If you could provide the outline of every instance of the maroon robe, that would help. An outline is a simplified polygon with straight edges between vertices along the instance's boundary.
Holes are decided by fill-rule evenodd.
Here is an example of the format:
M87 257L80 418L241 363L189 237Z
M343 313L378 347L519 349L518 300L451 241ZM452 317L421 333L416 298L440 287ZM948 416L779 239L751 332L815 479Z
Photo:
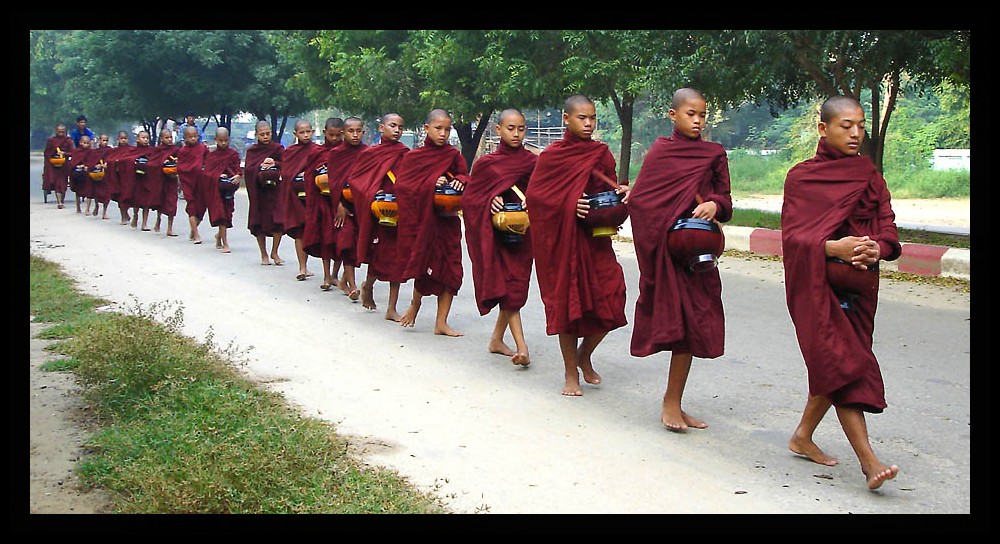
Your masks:
M501 234L493 227L491 205L495 196L502 196L505 202L520 202L520 198L509 189L515 185L524 193L538 157L521 146L514 148L502 143L497 150L478 159L473 166L471 178L462 197L462 214L465 224L466 243L471 263L477 307L481 315L485 315L498 304L502 310L519 311L526 303L533 262L530 227L519 243L507 244L501 240Z
M689 353L698 358L716 358L724 353L725 319L722 301L722 286L717 268L693 273L671 257L667 233L678 219L689 218L697 205L696 194L717 205L716 221L728 221L732 216L729 173L726 152L720 144L685 137L675 129L671 137L658 137L645 157L629 198L629 210L640 276L630 349L632 355L642 357L666 350L676 353Z
M229 177L243 174L240 155L236 149L230 148L219 148L206 154L200 187L202 192L198 196L206 204L210 225L214 227L224 225L228 228L232 228L232 219L235 208L235 197L230 193L231 198L225 198L220 188L219 177L224 174Z
M71 160L67 161L64 166L69 168L70 176L70 188L78 197L89 198L92 196L92 188L91 181L88 175L89 169L88 165L94 150L90 147L74 149Z
M282 182L278 187L279 195L279 204L285 234L294 239L301 239L305 230L306 220L306 205L297 195L297 191L293 187L293 179L300 174L305 175L305 171L312 163L323 147L311 141L305 144L293 144L283 151L280 169Z
M827 280L825 242L849 235L870 237L878 242L881 260L893 260L899 257L901 249L886 182L868 156L846 156L828 145L821 137L815 156L794 166L786 175L781 225L787 306L807 369L810 394L826 396L837 406L850 406L878 414L885 408L884 387L877 359L872 351L874 320L877 304L877 290L863 294L853 301L853 308L845 310Z
M144 156L148 158L153 147L148 144L142 145L137 143L137 145L128 147L125 152L118 156L116 168L119 188L119 206L126 209L141 206L138 199L139 185L146 182L146 176L138 176L135 172L135 161L140 157ZM147 163L147 173L151 166Z
M108 156L116 149L108 146L103 146L95 149L92 154L89 166L92 168L103 161L105 173L103 178L99 181L91 180L92 188L92 198L97 202L106 205L110 202L111 196L111 187L109 186L108 165Z
M204 185L205 179L203 175L205 157L210 152L208 148L202 141L190 146L186 141L177 151L177 166L179 185L185 201L185 212L188 217L196 217L200 222L204 217L208 206L206 199L207 189Z
M371 212L371 204L379 190L389 194L395 194L394 170L409 151L408 147L400 142L387 140L377 145L371 146L359 153L348 179L352 192L358 225L357 250L358 263L368 263L370 271L378 281L403 282L403 266L399 261L397 249L397 227L381 226Z
M399 207L398 236L397 250L405 279L414 279L414 288L424 295L440 295L446 290L457 295L463 279L462 244L462 225L460 216L439 216L433 209L434 192L438 178L447 174L465 184L469 182L468 168L465 160L457 148L448 144L437 146L428 137L422 146L406 154L398 167L396 189Z
M328 159L330 152L343 146L342 141L334 144L325 143L305 170L306 200L305 207L306 221L302 236L304 250L308 255L320 258L334 260L336 250L336 238L334 225L336 205L339 200L339 194L335 195L332 190L329 194L323 194L315 182L317 170L322 167L328 167Z
M121 197L121 181L119 171L119 161L129 153L134 147L130 145L126 144L111 149L108 153L105 158L107 165L103 182L109 192L110 198L121 206L119 202Z
M163 174L163 164L171 155L176 156L178 149L174 144L161 144L156 146L150 146L144 154L147 159L146 172L145 176L137 176L136 181L134 197L136 203L139 207L157 210L162 214L170 215L162 209L164 202L164 188L168 181L167 178L173 178L177 176L167 176ZM176 184L174 196L174 206L176 209Z
M246 188L249 202L248 211L248 229L254 237L261 235L272 236L277 232L279 236L284 232L279 205L278 207L280 181L278 187L266 188L260 186L257 177L261 163L267 158L273 158L280 167L281 160L284 149L280 143L272 141L266 145L258 143L253 144L247 148L244 165Z
M358 266L357 249L357 213L353 204L344 202L342 198L343 189L347 186L348 177L356 161L360 155L368 146L364 144L352 145L346 143L330 150L327 161L329 185L331 192L331 197L334 201L334 213L336 218L336 209L342 204L348 211L343 223L339 228L335 227L335 237L334 241L335 251L334 259L341 261L344 265ZM362 210L366 213L370 214L370 210Z
M576 217L577 202L584 193L593 194L610 190L610 186L592 173L598 170L611 180L617 180L614 158L606 144L595 140L584 140L566 130L562 140L552 143L540 154L529 182L526 195L532 230L532 245L540 294L545 308L547 334L574 334L579 338L616 329L627 324L625 313L626 288L622 269L617 260L610 237L593 237L591 229Z
M70 171L69 160L74 150L73 140L68 136L62 137L51 136L47 139L44 151L43 169L42 176L43 177L42 186L43 191L53 191L59 193L65 193L69 185ZM57 151L63 152L67 159L60 168L54 167L49 160Z

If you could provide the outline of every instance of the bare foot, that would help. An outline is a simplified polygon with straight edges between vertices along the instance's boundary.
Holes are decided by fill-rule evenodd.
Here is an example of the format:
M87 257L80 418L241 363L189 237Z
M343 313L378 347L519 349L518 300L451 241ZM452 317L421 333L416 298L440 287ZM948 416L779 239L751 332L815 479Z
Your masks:
M436 324L434 330L434 334L439 335L443 335L453 337L459 337L464 336L464 334L452 328L446 323L441 325Z
M400 325L404 327L414 327L415 321L420 308L421 304L418 300L418 302L412 303L411 304L406 311L399 321Z
M281 259L276 255L271 255L271 260L273 261L274 265L279 266L283 265L284 261Z
M366 281L362 284L361 291L361 299L363 307L370 310L376 310L377 306L373 297L373 285ZM387 313L386 319L389 318Z
M261 265L270 265L272 264L268 256L262 256L261 259Z
M862 472L866 475L867 481L868 490L877 490L886 481L895 478L899 470L896 465L886 466L879 463L876 467L872 467L867 471L863 470Z
M226 245L223 245L222 249L221 250L222 253L231 253L231 252L230 248Z
M513 355L511 360L514 365L527 366L530 364L530 360L529 355L525 352L518 352Z
M599 385L602 381L601 376L596 371L589 360L585 361L582 360L577 364L582 371L585 382L592 385Z
M788 447L790 451L799 455L803 456L816 463L828 466L834 466L838 464L839 460L825 453L812 441L801 438L794 434L789 442Z
M214 237L215 239L215 248L218 249L222 249L221 236L221 235L217 233Z
M385 315L385 319L390 321L397 322L397 323L401 321L402 317L395 309L389 309Z
M355 302L359 299L361 292L360 290L355 287L356 288L352 288L348 294L349 299L353 302Z
M514 356L515 352L501 340L495 339L491 339L488 345L489 353L499 354L510 357Z
M661 414L661 423L669 430L675 432L687 432L688 426L683 416L683 412L679 408L671 407L664 405Z
M707 423L702 420L693 417L686 413L687 412L682 411L681 413L683 420L687 426L692 428L703 429L707 428Z
M561 394L564 396L577 397L584 396L579 381L579 376L575 373L572 375L565 375L565 384Z

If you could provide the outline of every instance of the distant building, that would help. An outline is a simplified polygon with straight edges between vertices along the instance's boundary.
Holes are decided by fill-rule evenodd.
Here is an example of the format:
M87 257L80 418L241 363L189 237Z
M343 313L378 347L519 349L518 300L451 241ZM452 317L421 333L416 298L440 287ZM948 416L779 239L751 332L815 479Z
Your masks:
M971 149L935 149L933 158L931 162L933 170L970 170L971 161L970 158Z

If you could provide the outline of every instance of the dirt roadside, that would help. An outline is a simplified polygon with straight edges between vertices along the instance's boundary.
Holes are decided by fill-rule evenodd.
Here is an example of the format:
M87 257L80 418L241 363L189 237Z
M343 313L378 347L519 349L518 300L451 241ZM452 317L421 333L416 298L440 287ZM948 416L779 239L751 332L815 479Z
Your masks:
M74 374L68 371L56 372L39 369L46 362L63 357L44 348L52 342L36 337L48 324L29 321L30 333L29 345L30 379L29 383L30 447L30 477L29 514L93 514L108 513L111 503L107 494L99 490L87 491L81 488L80 481L75 472L75 467L85 452L83 446L89 435L88 414L80 397Z

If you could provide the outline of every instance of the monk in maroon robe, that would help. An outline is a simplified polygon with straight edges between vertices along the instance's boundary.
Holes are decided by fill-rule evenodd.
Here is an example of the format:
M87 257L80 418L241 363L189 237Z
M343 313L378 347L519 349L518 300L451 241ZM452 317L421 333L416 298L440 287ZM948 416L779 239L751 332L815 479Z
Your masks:
M123 221L127 214L127 210L132 210L131 217L129 224L133 228L137 228L140 213L139 186L146 181L146 174L137 172L140 167L139 160L146 160L146 165L141 167L143 172L148 172L150 167L148 161L150 153L153 149L148 132L141 130L136 137L136 145L130 148L116 159L119 188L119 206L123 208Z
M373 295L374 281L389 282L388 305L385 316L386 320L399 321L402 317L397 310L399 289L403 280L403 267L399 260L397 249L397 227L380 224L370 211L377 194L395 194L396 175L394 171L410 149L399 141L403 128L403 118L394 112L383 116L379 126L381 140L379 144L366 148L358 155L347 182L351 190L358 225L357 248L358 263L368 263L367 276L361 287L361 300L364 307L373 311L377 308Z
M69 185L70 169L68 163L74 148L73 140L68 136L65 124L60 124L55 127L55 134L47 139L43 155L42 188L44 196L53 191L56 195L57 207L60 209L64 208L65 193ZM52 164L51 159L57 156L62 157L65 161L58 166Z
M526 304L533 262L530 228L521 236L512 236L513 241L505 242L504 235L495 229L492 222L493 214L501 209L504 203L524 204L523 197L538 156L523 148L522 141L527 127L523 114L515 109L507 109L500 113L497 128L501 140L497 150L478 159L473 166L471 178L463 193L462 203L466 242L472 268L476 301L480 315L487 315L494 307L499 306L499 313L488 347L489 351L510 357L513 364L527 366L530 362L519 311ZM503 338L509 327L517 349L511 350L504 342Z
M328 168L328 158L331 150L338 148L342 145L343 120L339 118L328 118L324 131L324 142L313 160L305 169L305 189L306 193L305 208L306 220L302 235L302 246L306 254L321 259L324 276L320 289L328 291L337 285L336 274L330 270L336 251L334 226L337 201L329 187L329 175L324 174ZM322 188L317 184L317 180L328 185Z
M134 195L136 205L141 208L142 218L141 231L151 231L148 225L149 211L157 211L156 229L158 233L160 225L160 220L163 214L164 186L167 182L167 176L163 171L164 165L172 155L175 161L178 148L174 145L172 131L163 128L160 133L158 145L149 147L144 155L147 161L145 175L137 176ZM176 201L176 188L174 197Z
M215 140L216 148L205 156L201 199L206 203L210 225L218 228L215 238L215 247L223 253L231 253L228 243L227 232L232 226L232 220L235 207L235 193L244 177L239 152L230 146L230 134L227 128L219 127L216 131ZM228 185L222 185L221 177L226 177Z
M92 179L92 199L94 206L93 214L96 218L99 212L99 207L103 206L102 220L107 220L107 205L110 203L111 195L110 187L106 181L107 175L107 166L108 156L116 149L110 146L107 134L102 134L99 138L99 144L92 155L90 167L91 171L98 170L105 174L98 180Z
M308 256L303 247L303 235L307 220L305 199L306 191L306 170L313 166L313 162L322 149L320 145L312 141L313 130L308 120L300 119L295 124L294 131L296 142L283 151L281 166L281 177L283 182L279 187L279 202L285 234L294 239L299 269L295 279L302 281L314 274L307 269Z
M155 170L160 174L161 180L160 196L157 204L151 207L157 214L153 230L159 233L162 218L167 217L166 236L171 237L177 236L173 231L173 222L177 213L179 196L179 180L177 172L177 163L180 146L174 143L173 131L164 131L161 135L161 140L157 148L169 148L162 152L162 159L157 151L156 164L160 166ZM174 174L167 171L172 166Z
M434 330L435 334L457 337L464 335L447 324L447 320L453 300L461 288L463 276L462 233L461 218L456 214L438 214L434 208L435 188L446 186L462 191L469 180L467 163L457 148L448 143L452 125L451 117L445 110L435 109L430 112L424 126L427 135L423 146L406 154L398 168L396 187L399 205L399 234L397 251L403 267L404 280L415 279L411 303L399 323L405 327L413 327L424 295L434 295L438 299Z
M177 152L177 170L180 189L185 201L185 210L189 223L189 240L197 244L202 242L198 228L204 218L208 205L205 200L209 190L206 186L206 178L203 174L205 158L209 151L208 147L200 140L201 136L196 126L186 125L182 134L183 143Z
M80 146L73 150L73 154L68 164L70 171L70 187L75 196L76 208L77 213L82 213L81 203L81 199L90 199L92 192L92 186L88 175L89 169L88 165L93 151L91 144L91 137L85 134L80 137Z
M128 132L122 130L116 136L116 145L108 154L106 158L107 165L105 175L104 182L108 189L111 201L115 202L119 209L121 217L121 225L125 225L130 221L129 206L122 201L123 181L120 172L120 165L135 147L129 144Z
M600 384L601 377L593 368L591 355L608 332L628 324L624 311L626 291L623 271L617 260L610 237L593 237L591 228L577 219L589 212L587 201L581 197L610 190L607 180L617 183L615 160L606 144L591 139L596 123L596 108L590 99L582 95L573 95L566 100L563 116L567 129L563 139L550 145L541 153L529 182L526 194L531 223L533 251L540 294L545 307L547 335L558 335L564 364L565 384L561 394L568 396L582 396L579 375L581 370L586 383ZM626 186L620 186L616 191L627 192Z
M344 121L343 132L343 145L332 148L328 155L327 163L330 192L330 198L335 202L334 227L334 264L339 263L343 268L343 273L338 282L341 291L353 301L357 301L361 293L356 284L356 268L359 264L357 256L357 216L353 203L344 199L343 192L352 169L360 154L368 147L362 140L365 128L362 120L356 117L350 117ZM368 210L363 211L370 215Z
M261 259L261 265L282 265L284 261L279 257L278 250L284 232L278 203L280 194L278 187L280 178L275 186L265 182L260 170L271 168L279 169L284 148L280 143L272 140L272 130L268 121L260 120L255 125L256 142L246 148L244 166L245 185L248 196L248 229L257 241ZM272 247L269 254L266 246L267 237L272 237Z
M835 407L839 421L860 462L869 489L875 489L898 474L898 466L883 464L874 453L868 439L865 412L881 413L886 406L883 381L872 347L878 288L877 262L899 258L901 250L886 182L868 156L859 155L864 136L865 114L860 104L853 98L837 95L824 101L818 126L820 139L815 156L794 166L786 175L781 222L786 301L808 374L809 396L802 418L789 443L790 450L826 466L839 462L822 451L813 441L813 433L831 405ZM827 260L837 258L853 268L852 273L870 275L869 287L847 295L828 283Z
M687 262L674 256L669 241L670 230L678 220L692 218L707 221L728 221L732 215L729 172L726 152L720 144L703 140L701 136L707 110L705 97L695 89L686 88L676 91L668 113L674 124L673 135L657 138L648 152L629 196L628 204L640 277L630 350L633 356L644 357L663 351L672 351L661 416L662 423L670 430L686 431L688 427L706 428L706 423L689 415L681 409L681 400L693 357L716 358L723 354L725 335L721 279L716 266L692 271Z

